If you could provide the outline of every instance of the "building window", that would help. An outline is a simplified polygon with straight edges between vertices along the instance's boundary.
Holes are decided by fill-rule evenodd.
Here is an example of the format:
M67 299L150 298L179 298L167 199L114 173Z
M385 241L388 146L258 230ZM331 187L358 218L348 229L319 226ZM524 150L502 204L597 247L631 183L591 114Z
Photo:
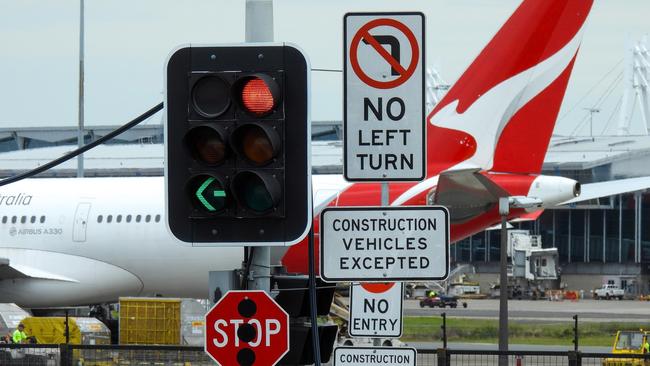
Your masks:
M102 215L98 215L97 218L97 223L102 223L103 219L103 216Z

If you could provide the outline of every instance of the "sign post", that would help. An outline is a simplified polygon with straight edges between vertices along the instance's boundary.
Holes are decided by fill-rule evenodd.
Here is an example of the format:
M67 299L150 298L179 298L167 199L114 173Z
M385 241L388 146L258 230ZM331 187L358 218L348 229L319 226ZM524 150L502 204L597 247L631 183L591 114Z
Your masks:
M289 350L289 316L266 292L258 290L252 291L230 291L215 304L205 317L205 352L221 366L244 365L274 366Z
M348 332L351 337L392 337L399 338L402 334L403 285L403 283L389 282L391 283L368 283L352 284L350 291L350 318L348 324Z
M347 13L344 19L344 157L344 177L350 181L419 181L425 177L425 122L424 15L420 13Z

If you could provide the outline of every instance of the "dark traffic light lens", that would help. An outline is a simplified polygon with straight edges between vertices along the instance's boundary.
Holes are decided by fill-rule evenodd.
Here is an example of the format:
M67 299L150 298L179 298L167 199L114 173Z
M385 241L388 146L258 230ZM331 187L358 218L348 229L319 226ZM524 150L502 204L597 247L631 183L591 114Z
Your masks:
M261 117L272 113L280 98L280 90L276 81L268 75L264 74L257 74L237 80L237 87L234 89L239 92L238 98L243 109L250 114L257 117Z
M232 186L239 203L248 209L258 213L263 213L269 211L278 204L280 197L280 187L279 183L275 178L249 171L244 171L237 174L233 180Z
M185 138L185 143L192 153L194 159L208 165L217 165L223 162L229 154L228 148L219 131L207 126L200 126L190 130Z
M270 126L262 124L246 124L237 128L232 135L232 144L237 153L253 164L260 166L270 163L278 153L280 142L280 138L276 130Z
M191 92L192 102L195 111L202 116L208 118L216 118L225 112L228 108L230 104L230 88L229 84L219 77L215 76L207 76L198 80L194 85Z
M191 179L188 185L188 194L191 196L194 207L199 210L212 213L216 213L222 210L226 207L229 198L224 187L224 186L220 180L210 175L198 175Z

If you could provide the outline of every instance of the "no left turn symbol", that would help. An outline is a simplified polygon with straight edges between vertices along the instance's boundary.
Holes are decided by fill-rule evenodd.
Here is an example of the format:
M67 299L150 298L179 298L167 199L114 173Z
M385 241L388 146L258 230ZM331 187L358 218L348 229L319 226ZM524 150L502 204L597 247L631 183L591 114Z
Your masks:
M379 89L391 89L400 86L410 78L417 68L420 57L420 51L416 37L410 29L401 22L395 19L385 18L378 18L370 21L364 25L357 31L352 40L350 45L349 56L350 64L357 77L369 86ZM371 47L380 57L386 64L386 70L390 69L390 75L396 78L386 81L377 79L370 76L368 72L360 65L359 58L360 47ZM404 50L406 45L402 45L395 36L384 34L380 34L376 29L380 27L387 27L394 28L408 40L408 48L411 50ZM410 52L408 59L402 56L402 52ZM410 60L407 65L402 65L405 58ZM384 46L385 44L390 49L390 53Z

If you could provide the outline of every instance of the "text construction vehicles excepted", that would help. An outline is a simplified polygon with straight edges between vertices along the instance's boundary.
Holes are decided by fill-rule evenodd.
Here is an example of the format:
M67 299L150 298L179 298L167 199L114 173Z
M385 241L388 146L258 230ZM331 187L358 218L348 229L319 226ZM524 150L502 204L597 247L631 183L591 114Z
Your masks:
M416 366L417 351L412 348L370 347L337 347L334 352L334 366L398 366Z
M400 337L402 333L403 283L390 282L388 283L352 283L350 290L350 316L348 324L348 332L350 336L357 337Z
M344 177L350 181L417 181L425 178L425 140L424 53L424 15L420 13L347 13L344 21Z
M324 209L321 214L320 227L320 266L322 279L330 282L351 281L368 282L441 280L447 278L449 263L449 214L446 208L441 206L409 206L405 207L333 207Z

